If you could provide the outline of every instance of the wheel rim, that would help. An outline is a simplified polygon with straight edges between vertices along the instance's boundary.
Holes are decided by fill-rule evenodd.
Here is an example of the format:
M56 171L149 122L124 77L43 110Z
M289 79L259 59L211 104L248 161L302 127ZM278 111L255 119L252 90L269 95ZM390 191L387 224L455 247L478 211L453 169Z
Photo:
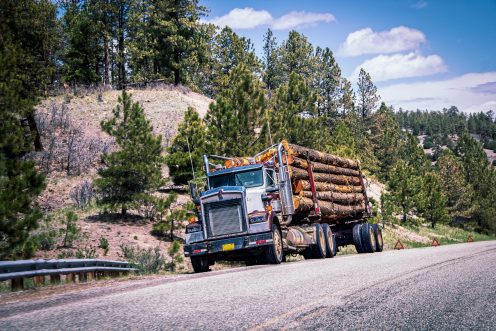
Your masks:
M274 236L274 244L276 253L278 257L281 257L282 253L282 246L281 239L279 233L279 231L275 231Z
M329 228L328 233L328 246L329 246L331 253L334 249L333 244L333 239L332 234Z
M325 249L325 238L324 234L322 230L319 231L319 235L320 247L323 249Z
M382 246L382 232L379 228L377 231L377 244L380 246Z
M375 247L376 244L375 239L374 232L372 228L371 227L369 231L370 239L372 247Z

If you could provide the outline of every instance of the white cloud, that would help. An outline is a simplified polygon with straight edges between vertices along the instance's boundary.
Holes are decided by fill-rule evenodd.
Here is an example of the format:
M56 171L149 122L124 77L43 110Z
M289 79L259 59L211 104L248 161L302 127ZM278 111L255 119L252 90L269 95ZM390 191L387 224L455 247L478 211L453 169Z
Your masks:
M380 55L364 62L361 65L357 66L349 79L352 81L357 81L361 67L371 76L373 82L386 81L392 79L430 75L441 72L447 72L448 68L444 63L443 59L437 55L432 55L425 57L412 52L406 55L398 54L389 56L387 55Z
M421 9L427 6L428 4L428 3L424 1L420 1L415 4L411 6L415 8Z
M285 15L280 18L275 20L272 24L272 28L275 30L287 30L303 26L312 25L310 26L316 25L316 22L323 21L327 23L332 21L336 21L335 17L329 13L322 14L318 13L307 13L303 11L301 12L292 11L291 13Z
M202 20L202 22L215 24L221 27L228 26L234 29L251 29L261 25L270 25L271 28L275 30L287 30L303 26L313 26L317 24L317 22L323 21L327 22L336 21L335 17L331 13L320 14L322 13L300 12L294 11L275 20L268 11L264 10L257 11L252 8L235 8L227 14L220 17L215 17L210 20Z
M364 54L391 53L414 49L418 50L420 44L426 42L426 38L423 32L403 26L399 26L388 31L377 32L373 32L371 28L366 28L349 34L345 42L341 44L337 52L337 56L348 57Z
M496 82L496 72L490 72L486 73L471 73L467 74L447 80L427 82L420 82L408 84L396 84L377 89L383 101L388 105L393 105L397 110L400 106L404 109L413 110L420 109L437 110L454 105L458 107L461 111L474 112L486 112L490 110L496 111L496 93L481 93L477 90L479 86L487 86Z
M223 27L227 25L228 26L234 29L251 29L256 27L260 25L270 24L273 20L273 18L269 12L265 10L256 11L252 8L235 8L225 15L220 17L216 17L206 22Z

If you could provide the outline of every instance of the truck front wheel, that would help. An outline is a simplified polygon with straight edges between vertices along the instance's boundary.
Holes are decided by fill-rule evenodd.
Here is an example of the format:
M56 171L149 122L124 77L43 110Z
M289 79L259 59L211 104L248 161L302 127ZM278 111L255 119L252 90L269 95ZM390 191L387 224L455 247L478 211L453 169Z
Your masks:
M279 264L282 262L284 254L281 234L279 229L277 225L273 223L272 229L273 237L273 241L271 245L265 246L265 252L268 264Z
M209 264L209 262L205 256L194 256L192 257L191 258L191 262L195 273L198 273L210 271Z

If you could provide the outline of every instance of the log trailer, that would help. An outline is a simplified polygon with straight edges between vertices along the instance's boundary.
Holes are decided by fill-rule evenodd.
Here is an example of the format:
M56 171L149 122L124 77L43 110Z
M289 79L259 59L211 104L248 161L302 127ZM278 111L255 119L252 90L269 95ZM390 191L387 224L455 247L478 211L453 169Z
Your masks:
M211 164L207 156L203 156L207 181L203 192L199 193L192 181L189 186L191 197L197 208L197 220L193 219L186 227L184 254L190 258L195 272L206 272L217 260L244 261L247 266L259 264L278 264L284 261L287 254L301 254L307 259L334 258L340 246L354 245L358 253L382 252L383 245L381 228L376 224L371 224L366 221L371 216L368 198L358 160L351 160L289 144L284 141L251 158L230 158L209 156L223 159L224 164Z

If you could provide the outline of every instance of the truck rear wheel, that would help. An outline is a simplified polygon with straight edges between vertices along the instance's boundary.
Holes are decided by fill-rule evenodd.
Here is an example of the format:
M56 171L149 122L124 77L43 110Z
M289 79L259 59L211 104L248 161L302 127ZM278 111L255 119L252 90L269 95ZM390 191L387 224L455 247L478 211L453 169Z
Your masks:
M279 264L282 262L284 254L281 234L279 229L277 225L273 223L272 229L273 237L273 241L271 245L265 246L265 252L268 264Z
M376 251L378 252L382 252L383 248L383 244L382 231L381 226L380 228L379 224L373 224L372 227L373 227L376 244Z
M200 273L210 271L209 264L210 266L208 259L204 256L195 256L191 257L191 262L195 273Z
M363 247L367 253L374 253L376 250L376 242L373 228L370 223L366 223L362 224L361 232Z
M326 256L327 258L331 258L335 256L335 247L336 245L335 240L332 234L332 230L330 228L328 224L324 223L322 226L325 237L326 249Z
M365 252L362 241L361 230L362 225L360 224L356 224L353 228L353 242L358 253L365 253Z
M316 229L316 243L312 245L311 244L313 258L320 259L322 259L326 257L327 250L326 248L326 244L325 233L322 226L318 223L315 223L314 225Z

